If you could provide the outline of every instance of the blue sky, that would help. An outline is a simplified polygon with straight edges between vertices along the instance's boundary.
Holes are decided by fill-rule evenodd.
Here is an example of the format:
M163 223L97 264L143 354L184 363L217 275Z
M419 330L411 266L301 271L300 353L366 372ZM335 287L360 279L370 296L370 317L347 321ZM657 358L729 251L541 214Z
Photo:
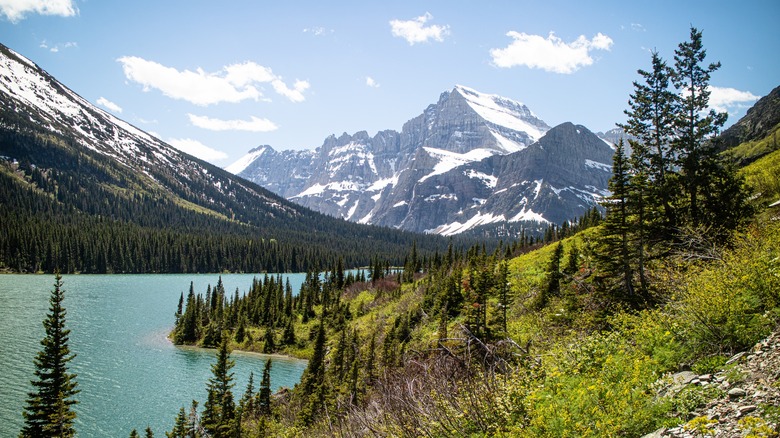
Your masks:
M79 0L0 0L0 42L28 57L81 96L171 144L221 166L227 166L255 146L268 144L277 149L315 149L331 134L398 129L457 84L521 101L551 126L567 121L585 125L594 132L607 130L625 119L623 113L639 68L650 68L650 50L656 49L671 65L676 44L688 40L690 25L702 29L708 62L720 61L723 67L712 75L713 105L730 113L729 124L739 119L756 100L780 84L780 33L777 29L780 5L778 0L734 1L695 0L624 1L373 1L327 2L323 1Z

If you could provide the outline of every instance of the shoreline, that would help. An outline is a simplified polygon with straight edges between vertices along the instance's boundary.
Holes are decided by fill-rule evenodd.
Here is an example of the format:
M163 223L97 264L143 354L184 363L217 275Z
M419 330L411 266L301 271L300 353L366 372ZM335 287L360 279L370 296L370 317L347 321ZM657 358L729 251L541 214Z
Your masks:
M275 353L264 353L246 350L234 349L230 351L230 355L236 354L248 356L255 356L260 358L277 359L290 362L304 362L308 363L308 359L301 358L290 355ZM202 347L186 344L178 345L171 342L174 347L186 350L199 351L216 351L216 348Z

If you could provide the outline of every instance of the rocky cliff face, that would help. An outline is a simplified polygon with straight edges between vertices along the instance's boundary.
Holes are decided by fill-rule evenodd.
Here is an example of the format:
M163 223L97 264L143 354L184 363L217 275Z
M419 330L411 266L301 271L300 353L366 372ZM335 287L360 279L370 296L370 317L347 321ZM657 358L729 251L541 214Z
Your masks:
M521 103L495 95L485 94L457 85L453 90L441 94L437 103L429 106L423 113L405 123L401 131L382 131L371 137L365 132L330 137L314 152L277 152L269 147L258 148L229 169L300 204L330 215L355 221L421 232L433 232L447 235L459 233L481 225L510 221L559 222L575 218L594 205L598 196L605 193L612 153L610 146L583 127L568 123L552 129Z
M755 105L748 110L745 116L723 132L720 137L721 144L719 145L724 149L731 148L748 141L759 140L767 136L780 122L780 86L774 89L767 95L758 100Z

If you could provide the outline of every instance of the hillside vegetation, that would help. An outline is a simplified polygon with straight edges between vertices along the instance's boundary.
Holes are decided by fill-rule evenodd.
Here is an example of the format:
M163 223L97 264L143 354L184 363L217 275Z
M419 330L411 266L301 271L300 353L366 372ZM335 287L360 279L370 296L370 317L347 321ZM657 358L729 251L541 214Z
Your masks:
M306 356L310 363L299 385L270 399L249 387L237 406L215 402L205 408L201 422L190 416L189 427L200 426L213 436L230 436L238 432L261 436L524 436L531 437L640 436L666 426L703 434L712 429L712 419L700 414L708 401L724 397L722 386L678 386L674 372L688 369L700 374L729 373L728 359L771 333L780 319L780 224L756 213L768 203L750 194L746 181L757 188L772 171L773 154L738 174L710 140L726 120L724 115L706 111L708 78L720 64L705 65L700 31L691 28L691 40L678 45L673 68L653 52L651 71L640 70L623 129L630 135L631 156L618 142L603 223L586 222L578 234L554 230L553 244L528 252L528 245L503 246L490 253L476 245L465 253L450 248L445 256L420 257L413 246L400 273L393 274L376 263L367 277L351 278L337 265L324 278L311 274L297 297L268 281L257 282L246 296L226 297L222 291L183 297L173 337L179 342L219 346L223 358L231 348L247 348L260 342L266 352L281 351ZM778 412L770 402L750 407L744 433L778 434ZM209 387L209 400L227 400L233 397ZM766 184L761 196L770 196L774 188ZM187 418L179 416L180 431L187 428Z

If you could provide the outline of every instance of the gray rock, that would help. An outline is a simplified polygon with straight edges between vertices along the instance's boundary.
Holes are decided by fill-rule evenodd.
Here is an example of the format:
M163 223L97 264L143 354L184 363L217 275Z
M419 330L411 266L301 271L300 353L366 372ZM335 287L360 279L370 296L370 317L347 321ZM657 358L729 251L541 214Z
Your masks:
M737 387L738 388L733 388L727 392L730 399L735 399L743 397L747 394L745 390Z

